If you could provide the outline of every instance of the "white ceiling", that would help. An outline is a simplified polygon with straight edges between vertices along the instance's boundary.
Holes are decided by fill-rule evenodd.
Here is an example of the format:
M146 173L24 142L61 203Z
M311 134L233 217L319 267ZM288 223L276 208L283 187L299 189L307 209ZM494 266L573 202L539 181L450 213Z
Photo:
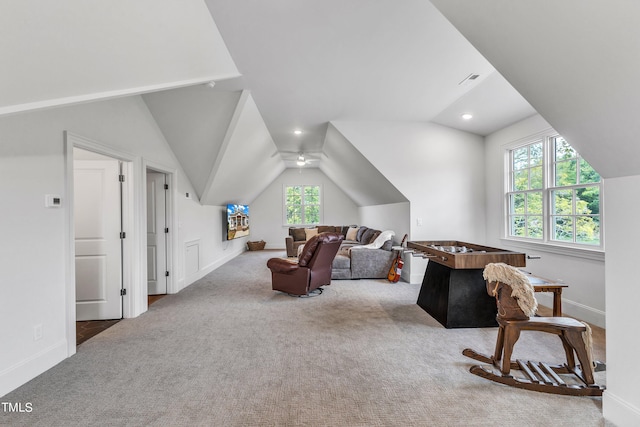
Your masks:
M217 80L213 90L200 85L144 95L144 99L168 142L189 176L202 203L221 204L239 196L238 185L231 195L219 169L233 164L246 170L244 200L248 200L267 183L264 177L275 175L262 169L269 165L275 170L300 167L296 164L297 152L315 160L303 167L318 167L359 205L394 203L407 200L348 140L331 126L331 122L365 121L370 122L431 122L480 135L486 135L534 114L534 110L492 66L429 1L423 0L364 0L308 2L296 0L204 0L241 77ZM245 108L238 104L241 92L249 93L257 109L250 126L263 122L268 136L252 137L251 143L233 132L241 132L232 122L232 112ZM472 83L460 84L470 74L480 75ZM467 121L461 120L462 113L473 113L474 119ZM296 129L303 130L301 135L293 134Z
M590 1L574 0L552 1L511 1L506 6L504 0L471 1L467 0L431 0L447 17L526 98L545 119L575 147L603 177L608 178L640 174L640 145L637 141L640 133L640 122L637 118L640 95L640 26L640 2L624 0Z
M431 3L425 0L363 0L310 2L295 0L205 0L214 20L242 77L236 81L219 82L216 90L249 89L279 151L322 151L328 123L334 120L413 121L430 121L474 133L485 135L535 113L533 109L440 13ZM475 83L466 86L458 84L471 73L481 74ZM465 123L459 116L464 112L474 112L475 118ZM295 128L304 132L300 137L293 134Z

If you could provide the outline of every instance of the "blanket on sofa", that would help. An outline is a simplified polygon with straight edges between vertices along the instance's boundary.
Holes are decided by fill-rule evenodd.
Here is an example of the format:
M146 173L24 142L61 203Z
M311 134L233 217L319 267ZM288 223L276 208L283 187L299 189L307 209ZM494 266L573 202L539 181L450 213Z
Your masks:
M354 246L352 247L372 249L378 249L382 247L386 241L392 239L395 235L394 231L390 230L386 230L381 232L379 236L373 242L366 245Z

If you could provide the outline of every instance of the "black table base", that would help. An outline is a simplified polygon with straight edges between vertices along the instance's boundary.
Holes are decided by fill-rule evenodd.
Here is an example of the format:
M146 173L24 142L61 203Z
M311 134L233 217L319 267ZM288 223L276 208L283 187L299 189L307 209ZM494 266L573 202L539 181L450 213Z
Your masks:
M446 328L466 328L489 327L497 326L496 317L497 311L495 299L488 295L482 269L454 269L430 260L427 267L417 302L417 304Z

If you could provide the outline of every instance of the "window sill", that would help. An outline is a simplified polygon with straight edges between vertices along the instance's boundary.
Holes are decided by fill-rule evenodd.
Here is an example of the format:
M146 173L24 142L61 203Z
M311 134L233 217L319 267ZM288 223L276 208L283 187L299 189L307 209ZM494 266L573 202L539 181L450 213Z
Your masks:
M555 244L527 241L505 238L504 237L500 240L507 245L518 247L526 250L533 251L537 250L560 255L569 256L604 262L605 258L605 251L600 249L592 249L564 246ZM527 254L532 256L534 254Z

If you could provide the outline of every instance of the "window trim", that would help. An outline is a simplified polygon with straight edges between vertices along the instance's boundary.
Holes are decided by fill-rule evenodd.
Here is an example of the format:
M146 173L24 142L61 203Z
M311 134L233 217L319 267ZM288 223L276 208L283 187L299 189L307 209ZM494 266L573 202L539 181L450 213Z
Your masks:
M282 193L282 222L284 227L305 227L323 224L324 212L323 214L324 200L324 193L322 184L283 184ZM287 187L297 187L299 186L303 188L303 198L304 196L304 187L318 187L319 191L319 223L307 223L304 219L304 201L302 204L302 212L303 222L301 223L291 224L287 222L287 202L286 198L287 192Z
M552 128L549 128L520 139L502 145L504 166L502 179L503 187L503 196L501 240L505 243L529 249L546 251L564 255L576 256L600 261L604 261L605 241L604 219L605 215L604 178L598 183L587 183L561 187L549 186L553 179L552 162L552 154L549 148L552 139L561 135ZM543 141L543 201L543 238L539 240L525 237L510 236L509 196L512 192L511 187L511 152L516 149L539 141ZM594 184L600 186L600 245L592 245L569 242L563 242L551 239L551 218L552 194L553 190L561 188L590 186Z

